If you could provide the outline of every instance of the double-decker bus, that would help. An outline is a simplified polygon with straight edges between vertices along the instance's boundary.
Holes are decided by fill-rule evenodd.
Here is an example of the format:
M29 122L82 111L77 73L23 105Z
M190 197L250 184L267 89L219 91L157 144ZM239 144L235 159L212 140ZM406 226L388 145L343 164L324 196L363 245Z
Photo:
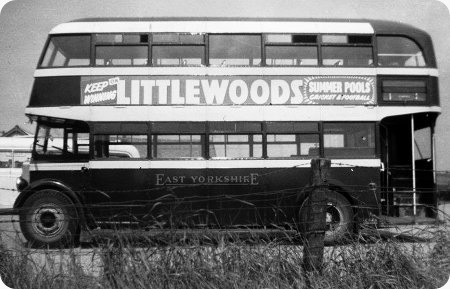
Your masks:
M13 207L20 216L22 233L30 242L40 245L56 245L75 239L81 230L118 224L140 225L146 228L214 228L218 229L298 227L310 185L311 159L320 157L332 159L328 178L326 243L342 240L358 222L383 213L389 215L409 212L398 208L406 205L416 215L427 211L420 208L433 203L428 194L434 184L433 163L433 140L435 120L440 112L437 80L438 75L431 39L424 31L396 22L363 20L241 19L84 19L58 25L50 33L38 65L26 115L37 125L30 164L18 181L19 196ZM112 147L133 147L136 152L125 155L111 154ZM56 136L64 141L56 148L48 142Z

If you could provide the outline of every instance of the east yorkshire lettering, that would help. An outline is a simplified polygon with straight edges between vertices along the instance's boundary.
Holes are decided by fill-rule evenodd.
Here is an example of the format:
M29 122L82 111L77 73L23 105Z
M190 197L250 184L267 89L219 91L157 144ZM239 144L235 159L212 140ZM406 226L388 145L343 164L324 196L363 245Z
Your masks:
M211 176L193 175L189 176L181 175L177 175L155 174L155 185L159 186L166 185L196 184L209 184L207 185L216 184L237 184L258 185L259 183L258 178L259 174L255 173L251 173L248 175L221 175Z
M106 79L98 79L90 77L83 78L81 84L81 104L86 105L210 105L289 105L312 104L375 104L375 82L374 77L360 77L356 76L350 77L324 77L320 76L312 77L285 77L281 78L269 77L262 78L245 76L229 78L197 77L181 77L169 79L161 77L127 76L123 76Z

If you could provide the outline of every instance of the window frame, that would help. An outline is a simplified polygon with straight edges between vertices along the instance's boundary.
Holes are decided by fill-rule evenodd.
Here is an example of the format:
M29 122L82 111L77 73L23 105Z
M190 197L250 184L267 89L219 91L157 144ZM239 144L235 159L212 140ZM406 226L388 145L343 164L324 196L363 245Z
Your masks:
M45 69L66 68L89 67L93 67L92 57L93 53L92 48L93 38L93 34L91 33L69 33L65 34L51 34L48 36L43 49L40 55L36 69ZM62 66L42 66L45 56L50 44L53 37L61 37L64 36L88 36L89 38L89 63L86 65Z
M148 146L150 145L149 138L147 133L138 133L116 132L100 132L98 133L91 133L92 139L92 145L91 147L92 151L92 155L91 159L98 161L114 161L121 160L128 161L145 160L149 159L148 154ZM129 145L133 146L139 153L139 158L130 156L126 158L118 157L114 157L110 155L105 156L105 146L107 143L108 149L108 154L110 154L110 146L118 146L125 145L123 146ZM112 143L109 141L106 143L105 140L100 140L101 150L101 156L98 156L97 147L99 145L98 143L97 137L103 136L108 136L109 138L112 136L116 136L117 140L119 137L124 135L127 136L145 136L146 140L145 142L125 142L121 143L117 142ZM140 151L134 144L145 145L145 152L146 156L141 156Z
M266 133L267 159L308 159L320 156L320 132L292 132L288 133L279 132L275 133ZM270 156L268 150L269 145L275 145L280 143L281 145L288 144L294 144L296 148L296 154L289 156ZM306 135L313 136L317 136L317 155L302 155L301 152L302 136ZM293 135L296 139L293 141L269 141L268 136L270 135Z
M212 133L208 133L208 153L209 159L214 160L239 160L244 159L248 160L255 159L264 159L264 134L261 132L256 133L256 132L247 133L243 132L214 132ZM245 157L228 157L226 154L226 149L227 145L248 145L249 149L249 156ZM224 145L225 149L225 156L219 156L211 157L211 144L215 144ZM233 142L229 142L228 139L229 136L238 136L243 135L248 137L248 142L241 141ZM257 145L261 145L261 157L254 157L254 147L255 143ZM211 141L210 137L215 135L219 135L224 136L224 141L216 142ZM261 142L254 142L254 138L255 134L261 136Z
M208 39L207 33L203 33L195 34L188 33L166 32L156 32L154 33L150 33L149 38L149 58L148 60L149 66L156 67L204 67L209 66L207 57L208 53L208 44L207 37ZM175 46L179 47L192 46L196 46L203 47L204 49L202 57L202 65L154 65L153 60L153 47L160 47ZM188 35L202 35L203 39L203 43L187 42L154 42L154 35L162 35L164 34Z
M375 34L347 34L327 33L323 33L319 35L319 49L320 54L319 58L320 58L318 66L323 67L336 67L340 68L351 67L365 67L372 68L377 66L377 60L375 57L377 53L375 47L376 43L373 42L377 40L376 39ZM371 49L372 60L372 64L363 66L359 65L344 65L346 64L335 66L337 65L324 65L323 48L324 47L370 47ZM371 43L343 43L323 42L323 36L329 36L327 35L336 36L345 36L349 37L356 36L364 36L371 37Z
M264 33L263 36L264 65L268 67L318 67L321 61L320 58L320 47L319 42L320 34L312 34L304 33L306 34L284 33ZM267 65L267 47L316 47L316 55L317 65ZM285 42L276 42L268 41L268 36L272 34L296 36L294 35L309 36L316 36L316 43L310 42L293 42L289 43Z
M206 65L206 47L207 46L198 44L199 45L187 44L189 45L184 44L176 45L156 44L152 44L150 49L151 51L151 58L149 58L149 62L150 62L152 67L205 67ZM202 63L198 65L191 64L183 65L169 65L161 64L163 65L158 65L153 62L154 58L154 53L155 55L153 48L155 47L203 47L204 51L203 50L201 61Z
M149 61L151 52L150 37L149 33L142 33L136 32L128 33L124 33L118 32L120 33L92 33L91 40L91 66L96 67L146 67L150 66ZM142 65L117 65L113 64L109 65L96 65L97 55L97 47L114 47L116 46L124 47L128 47L137 46L135 47L145 46L147 49L147 55L146 64ZM143 36L143 35L147 36L147 42L142 42L136 43L130 42L128 43L124 41L126 35L134 35ZM98 35L122 35L122 42L106 41L98 41Z
M151 154L148 158L152 160L165 160L169 161L174 160L205 160L206 141L205 140L206 136L205 133L200 133L196 132L190 133L179 133L173 132L175 133L166 132L162 133L158 132L156 133L152 133L150 139L151 137L151 141L148 146L151 146ZM192 145L195 144L192 140L192 136L200 136L200 142L198 143L201 147L201 152L199 157L177 157L161 158L157 157L158 150L157 148L158 144L157 137L160 136L170 136L191 136L191 142L164 142L161 144L176 145L190 145L191 147L190 151L192 152Z
M321 138L322 138L320 147L321 151L321 157L332 159L374 159L379 158L379 153L380 155L379 148L379 123L372 121L322 121ZM373 130L373 147L366 147L370 149L373 149L373 153L369 156L359 155L346 156L338 155L327 156L326 149L332 148L334 147L325 147L325 140L324 142L326 126L328 124L333 124L337 125L338 124L342 125L351 124L358 125L356 124L363 125L371 125ZM344 147L337 147L340 149L344 149L348 148L346 145L346 140L344 133ZM365 147L354 147L357 148L367 148Z
M46 121L38 121L38 125L36 127L35 134L31 150L31 158L38 161L42 160L51 161L71 162L76 161L88 161L90 158L90 154L91 134L87 125L83 127L85 124L70 123ZM60 148L61 154L52 154L44 152L44 154L38 153L37 149L40 130L44 125L47 129L44 144L46 151L49 149L49 131L52 129L63 129L63 136L57 138L62 140L62 147ZM80 133L88 133L89 135L88 144L84 144L80 146L88 146L89 148L87 153L80 154L78 149L79 147L78 142L74 140L74 136L76 136ZM68 135L72 132L72 137L69 139ZM67 150L69 145L71 145L71 151ZM76 149L72 146L77 145Z
M381 34L374 34L373 40L374 50L374 56L376 57L376 61L377 67L390 68L427 68L431 67L429 63L430 63L429 54L425 52L424 48L418 41L411 37L407 35L401 34L393 34L383 33ZM405 38L413 42L420 50L422 54L425 65L423 66L394 66L380 65L379 62L379 55L378 38L380 37Z
M219 68L227 67L228 68L251 67L264 67L265 65L264 37L265 33L207 33L207 39L206 50L207 56L207 65L208 67ZM259 36L260 49L259 53L260 57L260 61L259 65L211 65L211 36ZM248 57L249 61L250 63L250 57L249 59Z

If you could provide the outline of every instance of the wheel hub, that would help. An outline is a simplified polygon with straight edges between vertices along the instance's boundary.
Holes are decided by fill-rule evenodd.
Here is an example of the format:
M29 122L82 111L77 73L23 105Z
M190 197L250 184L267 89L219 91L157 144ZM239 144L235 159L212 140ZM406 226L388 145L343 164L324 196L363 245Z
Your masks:
M336 230L336 228L338 228L341 221L340 217L340 213L337 207L331 204L328 204L327 210L326 213L326 222L327 230L332 231Z
M32 221L32 225L35 231L42 235L48 236L56 234L63 229L64 218L64 214L62 212L52 205L47 205L39 208L35 210Z

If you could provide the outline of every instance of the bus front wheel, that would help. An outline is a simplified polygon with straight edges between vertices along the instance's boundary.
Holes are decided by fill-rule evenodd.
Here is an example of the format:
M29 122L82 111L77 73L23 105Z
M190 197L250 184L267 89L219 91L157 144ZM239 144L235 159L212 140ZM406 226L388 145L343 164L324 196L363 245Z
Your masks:
M347 241L353 230L353 211L350 202L341 194L330 190L326 195L326 229L324 239L324 243L327 245L331 245L341 243ZM303 203L300 209L300 222L304 229L308 219L307 198Z
M61 247L73 244L76 239L77 230L78 226L77 213L73 203L67 196L62 193L52 189L44 189L35 193L26 199L20 211L20 225L23 234L32 247L47 247L52 248L57 247Z

